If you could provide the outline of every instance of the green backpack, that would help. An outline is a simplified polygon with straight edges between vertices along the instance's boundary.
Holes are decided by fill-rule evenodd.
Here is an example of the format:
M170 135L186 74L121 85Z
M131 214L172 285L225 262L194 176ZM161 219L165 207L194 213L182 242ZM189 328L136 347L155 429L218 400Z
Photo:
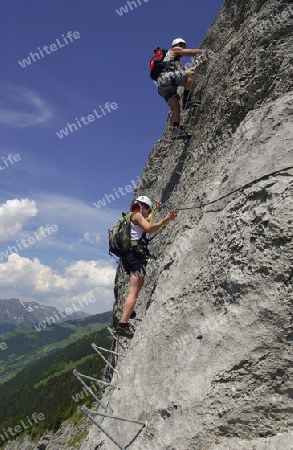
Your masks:
M125 257L129 251L135 248L137 249L138 245L137 241L131 241L130 233L132 212L122 212L122 218L118 220L118 221L112 229L108 230L109 236L109 255L115 255L119 257Z

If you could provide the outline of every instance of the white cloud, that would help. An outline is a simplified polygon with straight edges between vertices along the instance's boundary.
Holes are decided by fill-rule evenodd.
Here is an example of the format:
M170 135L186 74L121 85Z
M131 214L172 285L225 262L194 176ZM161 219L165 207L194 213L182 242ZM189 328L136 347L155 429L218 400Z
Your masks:
M7 200L5 204L0 205L0 241L5 241L17 235L24 225L26 225L30 217L35 217L38 211L35 201L34 201L27 198L19 200L20 199Z
M98 233L94 234L94 233L85 232L83 236L82 242L86 242L92 244L98 244L100 242L101 238L99 234Z
M121 215L121 211L107 208L97 210L91 203L87 203L79 199L55 194L51 194L43 195L36 194L33 198L37 201L39 211L38 215L43 223L53 223L57 224L60 230L65 228L68 232L70 231L79 232L82 237L88 232L90 236L97 235L101 226L108 229L110 225L113 225Z
M66 266L67 262L64 258L60 257L59 257L56 262L58 265L62 266Z
M24 127L46 122L52 117L52 112L45 100L41 98L38 94L20 85L10 85L5 87L0 93L0 97L6 99L5 103L8 103L8 106L0 109L0 123L10 126L19 128L20 127Z
M71 280L71 285L76 285L88 287L98 286L109 286L113 283L115 271L110 263L101 260L97 261L78 261L65 268L65 275L68 280Z
M34 301L64 309L77 299L91 293L97 298L97 302L90 304L85 310L92 313L97 313L112 309L114 298L113 292L116 269L116 263L107 256L108 228L115 223L122 212L106 208L99 211L92 205L79 199L53 194L46 195L36 194L30 202L37 205L37 216L32 222L34 230L29 227L21 228L16 239L26 238L33 235L33 231L46 224L56 224L58 228L58 233L53 233L48 238L40 241L40 245L31 246L25 250L11 254L0 262L0 274L1 296L7 298L18 298L22 301ZM26 212L32 210L32 204L28 203L24 208ZM38 258L34 257L34 251L38 251ZM24 252L30 252L29 256Z
M93 289L86 292L86 294L80 294L72 296L65 295L59 298L54 304L55 307L63 311L66 307L70 307L73 302L78 308L80 303L83 305L82 299L87 299L91 298L90 305L84 307L85 311L90 312L94 314L111 310L113 306L114 299L113 288L109 289L102 287L98 287Z
M21 257L18 253L13 253L8 258L7 262L0 264L0 284L2 287L2 295L7 296L13 296L19 298L20 300L35 301L42 303L58 305L59 309L65 309L69 303L81 298L86 295L93 295L98 299L95 308L104 311L107 309L111 309L113 301L113 287L115 274L116 270L109 261L77 261L63 268L60 273L41 263L37 258L32 259Z
M14 199L0 205L0 242L16 237L16 239L27 239L44 226L49 225L54 225L58 228L58 232L50 234L50 239L44 239L36 244L34 248L49 248L59 252L57 256L66 257L61 252L73 251L80 252L82 258L88 259L96 256L96 251L100 252L102 247L108 245L108 229L117 221L117 217L120 217L121 212L106 208L102 211L98 211L91 204L75 198L53 194L33 194L34 200L25 199L21 200ZM12 217L3 218L17 208L22 210L24 216L23 219L18 221L21 226L17 226L13 228L15 224ZM31 210L34 204L38 216L30 223L31 227L23 227L28 221L27 216L37 215ZM12 203L13 208L7 207Z
M23 257L16 253L12 253L8 258L7 262L0 265L0 284L5 285L11 285L20 284L20 287L24 286L30 288L34 293L41 292L51 293L53 291L58 290L63 291L92 288L98 286L108 287L112 285L115 274L115 270L109 261L77 261L64 268L64 274L59 274L48 266L42 264L37 258L31 259Z
M117 210L106 208L102 210L98 210L91 204L76 198L52 194L42 195L38 194L33 196L38 206L38 219L41 224L56 224L58 228L58 236L50 236L50 246L60 252L63 250L65 252L69 251L80 252L82 258L88 259L87 254L91 258L103 249L108 246L108 230L117 222L117 218L121 217L121 210ZM63 253L57 256L65 257Z

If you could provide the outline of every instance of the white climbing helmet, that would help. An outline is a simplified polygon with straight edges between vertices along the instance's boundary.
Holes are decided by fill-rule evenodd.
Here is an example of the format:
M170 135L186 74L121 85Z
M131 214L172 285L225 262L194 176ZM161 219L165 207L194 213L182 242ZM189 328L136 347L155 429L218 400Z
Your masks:
M187 46L186 42L182 39L181 38L178 38L174 39L172 43L172 47L181 43L185 44Z
M152 207L152 203L150 199L146 196L139 196L135 201L147 204L151 210Z

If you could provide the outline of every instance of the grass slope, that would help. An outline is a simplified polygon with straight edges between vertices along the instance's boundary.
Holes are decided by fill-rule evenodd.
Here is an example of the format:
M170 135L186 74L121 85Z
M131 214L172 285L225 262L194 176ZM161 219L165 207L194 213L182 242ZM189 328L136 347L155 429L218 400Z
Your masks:
M80 403L89 405L92 397L84 395L81 383L73 376L72 371L75 367L80 373L99 379L101 378L105 363L98 356L91 347L92 341L104 348L110 348L112 339L105 328L101 330L93 332L56 353L43 358L36 363L32 363L10 380L0 386L0 430L14 429L23 422L27 423L27 417L32 417L32 413L43 414L45 419L22 432L34 436L43 434L45 430L57 430L62 422L75 414L77 407ZM0 436L0 447L6 443ZM97 384L94 392L98 394L99 390Z
M50 355L55 353L92 332L100 330L111 324L112 312L100 314L73 321L69 321L61 324L53 324L39 331L33 327L18 328L2 335L0 341L6 343L8 349L0 351L0 383L6 381L14 376L22 370L29 364L36 362L45 356Z

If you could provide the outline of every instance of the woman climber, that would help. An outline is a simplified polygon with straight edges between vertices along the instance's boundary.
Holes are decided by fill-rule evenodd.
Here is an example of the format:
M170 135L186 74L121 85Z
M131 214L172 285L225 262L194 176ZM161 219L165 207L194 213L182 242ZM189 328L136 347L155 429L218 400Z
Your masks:
M145 233L154 233L169 222L175 219L178 214L173 210L169 211L163 219L153 224L150 223L152 204L151 200L146 196L140 196L131 204L130 211L132 212L130 234L131 240L137 242L138 246L129 251L127 255L121 259L123 265L130 278L130 282L128 294L125 302L121 319L116 329L116 333L128 338L132 338L134 333L128 322L131 316L134 312L134 308L140 291L144 283L144 278L146 273L147 255L149 254L148 245L148 240ZM156 202L154 213L158 210L161 205L160 202Z

